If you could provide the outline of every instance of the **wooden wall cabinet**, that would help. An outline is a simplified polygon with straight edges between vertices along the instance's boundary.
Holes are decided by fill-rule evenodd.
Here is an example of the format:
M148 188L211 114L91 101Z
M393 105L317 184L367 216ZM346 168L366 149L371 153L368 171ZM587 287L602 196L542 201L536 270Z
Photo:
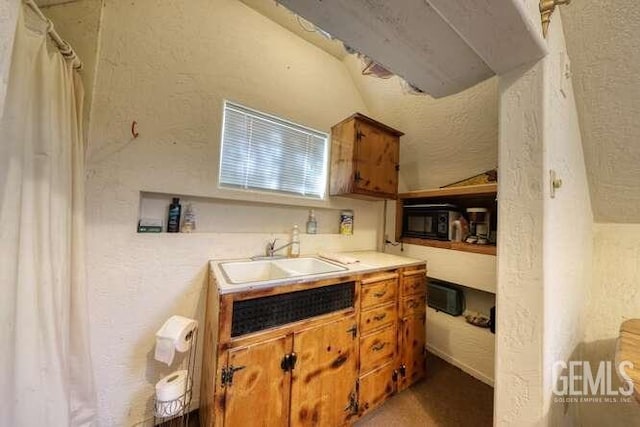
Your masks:
M330 196L347 196L370 199L374 198L393 199L397 197L399 161L399 139L403 133L358 113L357 113L332 127L330 187Z
M362 415L383 403L389 396L421 379L424 374L426 287L426 269L425 264L360 275L254 291L223 295L219 295L213 276L207 296L207 305L200 417L204 426L232 427L239 426L336 426L349 425ZM353 286L352 306L313 317L233 337L234 305L244 301L331 286Z

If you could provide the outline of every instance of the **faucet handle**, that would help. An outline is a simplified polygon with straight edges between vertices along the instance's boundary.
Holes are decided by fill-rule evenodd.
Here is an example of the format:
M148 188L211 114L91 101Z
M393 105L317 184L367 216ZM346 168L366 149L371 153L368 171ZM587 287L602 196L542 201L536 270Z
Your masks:
M266 245L266 256L271 257L272 257L275 251L275 246L277 239L277 238L272 239L274 240L269 240Z

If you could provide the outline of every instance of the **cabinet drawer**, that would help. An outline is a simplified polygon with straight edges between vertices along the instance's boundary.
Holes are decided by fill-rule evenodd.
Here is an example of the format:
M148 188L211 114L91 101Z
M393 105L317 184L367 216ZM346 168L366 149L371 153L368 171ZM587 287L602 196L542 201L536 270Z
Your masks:
M361 312L360 325L360 332L363 334L375 329L395 322L397 318L396 304L392 302L392 303L386 305Z
M422 269L420 270L416 270L404 272L402 280L402 295L406 296L423 293L423 295L426 291L426 270Z
M361 290L361 307L364 308L371 307L385 303L391 302L395 300L397 289L397 278L392 278L367 284L363 284Z
M382 404L387 398L395 392L396 386L394 379L394 363L389 363L359 378L359 415L362 415Z
M396 323L375 333L362 337L360 341L360 372L364 374L394 359L397 342L397 336Z
M425 312L426 310L426 301L424 293L419 295L415 295L404 298L401 299L401 316L404 317L411 314Z

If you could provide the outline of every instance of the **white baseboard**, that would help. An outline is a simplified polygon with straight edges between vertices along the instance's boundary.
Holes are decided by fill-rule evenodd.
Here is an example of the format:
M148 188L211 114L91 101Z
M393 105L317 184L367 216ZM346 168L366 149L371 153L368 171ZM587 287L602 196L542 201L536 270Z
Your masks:
M451 364L459 368L468 374L488 385L494 388L494 380L490 378L481 372L463 363L447 354L428 344L426 346L427 350L437 356Z

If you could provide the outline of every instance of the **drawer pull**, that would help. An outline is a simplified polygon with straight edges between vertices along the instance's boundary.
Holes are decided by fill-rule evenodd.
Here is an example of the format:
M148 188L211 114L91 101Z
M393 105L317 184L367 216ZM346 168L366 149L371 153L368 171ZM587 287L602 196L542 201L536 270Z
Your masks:
M409 308L415 308L419 306L420 305L418 301L412 300L411 299L408 303Z
M386 342L378 342L371 346L371 350L374 351L379 351L383 349L386 345Z
M372 318L376 321L380 321L383 320L386 316L388 314L384 313L382 313L377 315L376 315Z
M377 292L373 294L374 297L379 298L383 297L387 292L387 289L382 290L384 291Z

